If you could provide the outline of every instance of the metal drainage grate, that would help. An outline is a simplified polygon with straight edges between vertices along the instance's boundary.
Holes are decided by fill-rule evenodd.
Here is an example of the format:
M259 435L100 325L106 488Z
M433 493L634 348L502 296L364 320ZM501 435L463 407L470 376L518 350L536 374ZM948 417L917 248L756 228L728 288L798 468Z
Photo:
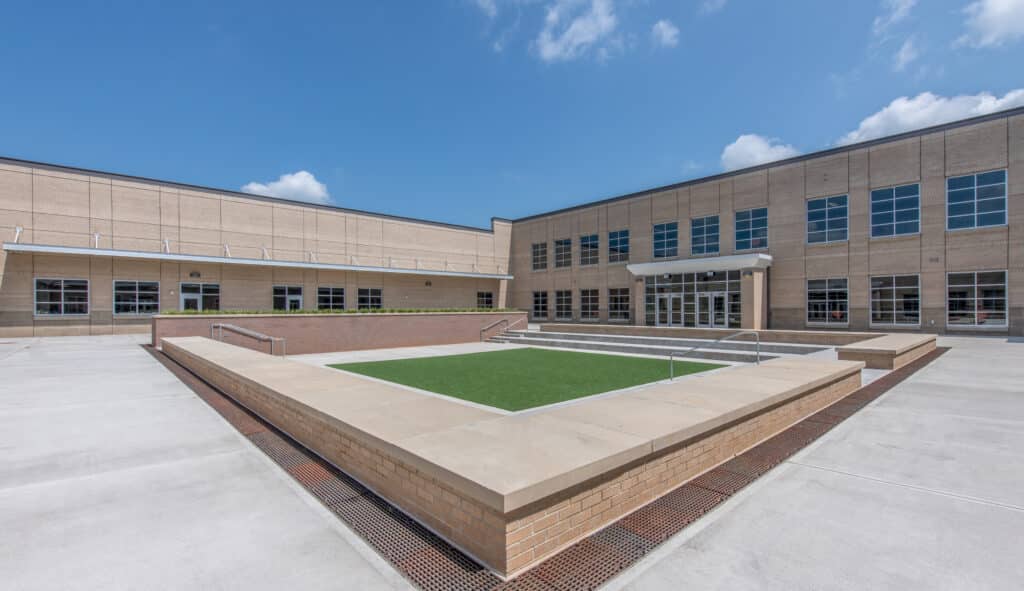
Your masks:
M669 493L539 564L515 579L503 581L380 497L212 387L169 358L146 345L147 350L263 452L283 468L416 586L427 591L571 591L596 589L767 471L948 350L942 347L908 365L889 374Z

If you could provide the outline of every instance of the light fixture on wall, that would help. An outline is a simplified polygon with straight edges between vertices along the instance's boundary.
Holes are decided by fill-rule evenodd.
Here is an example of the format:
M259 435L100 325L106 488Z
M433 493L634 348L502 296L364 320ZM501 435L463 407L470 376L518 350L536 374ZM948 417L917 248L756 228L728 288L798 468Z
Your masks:
M192 279L197 279L201 277L201 276L200 272L196 271L191 271L188 276Z
M428 280L428 281L425 282L425 286L427 287L431 287L432 286L432 282Z

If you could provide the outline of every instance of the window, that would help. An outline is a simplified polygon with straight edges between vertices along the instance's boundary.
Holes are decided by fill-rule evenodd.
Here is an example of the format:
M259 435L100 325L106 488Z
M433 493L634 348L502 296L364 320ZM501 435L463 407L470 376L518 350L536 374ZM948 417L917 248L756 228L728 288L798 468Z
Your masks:
M580 319L586 321L592 321L599 320L599 289L580 289L580 296L581 310Z
M343 311L345 308L345 288L329 287L322 286L318 288L318 310Z
M846 278L807 280L807 324L848 324L848 283Z
M608 262L621 262L629 260L629 229L624 230L614 231L608 233Z
M890 276L871 276L871 315L870 320L872 325L910 325L915 326L920 324L920 298L919 277L915 275L900 275Z
M736 251L768 248L767 221L767 208L755 208L736 212L735 217L735 247Z
M532 267L533 270L542 270L546 269L548 264L547 251L547 242L543 243L535 243L531 245Z
M369 309L382 309L382 288L359 288L358 293L358 309L362 310Z
M988 172L951 178L947 179L947 229L951 230L1004 225L1007 219L1006 186L1006 170Z
M556 320L572 320L572 294L571 290L560 290L555 292L555 316Z
M185 310L201 311L206 310L219 310L219 302L220 288L219 284L205 283L182 283L180 286L180 309Z
M713 254L719 252L719 216L716 215L699 218L691 219L691 254L695 255L706 254Z
M555 259L554 266L557 268L571 266L571 239L554 240L554 253Z
M653 228L653 254L654 258L666 258L678 256L678 222L670 222L668 223L655 224Z
M69 279L35 279L35 314L51 316L89 315L89 280Z
M290 311L301 310L303 306L302 290L302 286L273 286L273 309L276 310Z
M533 297L532 318L537 319L548 319L548 292L533 292Z
M847 195L807 200L807 242L811 244L816 243L825 243L843 241L847 240L848 218Z
M875 190L871 191L871 237L883 237L918 233L920 228L920 213L919 184L906 185Z
M477 292L477 308L489 309L493 308L493 292Z
M120 281L113 281L114 299L114 305L113 314L118 315L139 315L159 313L160 290L158 282Z
M951 327L984 326L994 326L1005 327L1007 323L1006 271L987 271L985 272L951 273L947 274L947 325Z
M599 239L597 234L593 234L580 237L580 265L592 265L599 263Z
M629 288L611 288L608 290L609 296L609 320L630 320L631 316L630 299L630 292Z

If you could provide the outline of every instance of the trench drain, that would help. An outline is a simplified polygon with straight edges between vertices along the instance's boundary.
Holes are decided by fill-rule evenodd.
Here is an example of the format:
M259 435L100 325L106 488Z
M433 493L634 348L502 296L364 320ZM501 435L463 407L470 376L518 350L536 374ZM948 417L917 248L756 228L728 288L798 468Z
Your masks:
M412 583L424 591L571 591L596 589L724 501L948 350L941 347L900 369L895 370L820 411L580 541L510 581L504 581L362 485L206 383L168 357L147 345L146 349L250 441L289 474Z

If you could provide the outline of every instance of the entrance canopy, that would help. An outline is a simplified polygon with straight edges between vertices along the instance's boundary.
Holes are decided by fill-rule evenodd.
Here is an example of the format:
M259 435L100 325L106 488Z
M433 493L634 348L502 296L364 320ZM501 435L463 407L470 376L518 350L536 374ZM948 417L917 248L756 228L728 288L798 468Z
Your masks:
M761 253L744 254L692 259L683 259L645 263L627 264L627 270L635 276L646 276L668 274L700 273L711 271L734 271L748 269L766 269L772 264L772 256Z

